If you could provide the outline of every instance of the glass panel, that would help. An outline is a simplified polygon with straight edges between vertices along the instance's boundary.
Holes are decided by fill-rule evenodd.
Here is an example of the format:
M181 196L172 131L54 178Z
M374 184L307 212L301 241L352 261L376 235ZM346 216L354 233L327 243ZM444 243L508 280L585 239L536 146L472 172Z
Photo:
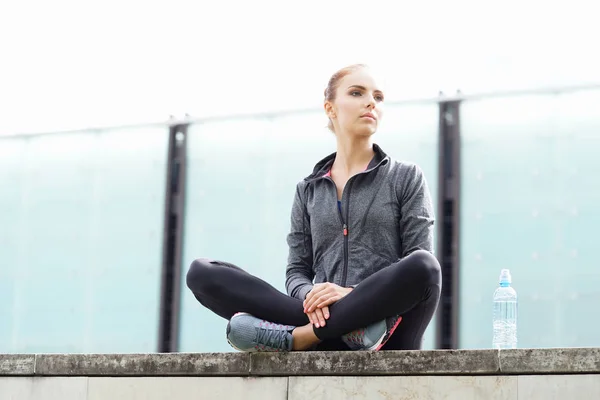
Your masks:
M225 339L226 321L206 309L197 302L185 284L185 275L191 261L200 256L229 261L262 278L284 293L285 270L288 252L286 237L288 233L290 214L296 183L311 173L314 163L335 150L335 136L324 128L327 121L322 113L308 113L267 119L228 120L194 125L189 128L186 215L184 240L181 313L180 351L233 351ZM386 117L388 122L377 135L376 140L393 157L418 162L426 173L434 196L437 177L437 104L425 106L389 106ZM430 325L425 346L432 348L434 329Z
M412 162L418 165L424 171L434 204L434 210L436 217L436 222L439 221L437 210L438 150L438 122L439 108L437 103L387 106L381 128L374 138L377 143L393 158L398 160ZM427 328L424 337L423 349L435 349L436 316Z
M594 234L600 221L600 213L596 205L600 202L600 183L594 172L600 169L600 118L597 113L600 102L600 91L554 95L482 100L465 102L462 109L462 165L460 313L460 347L465 348L491 348L492 332L492 298L501 268L511 268L514 286L519 296L519 318L518 325L519 347L559 347L598 346L600 342L600 323L584 316L595 315L595 305L600 299L600 276L594 269L597 263L593 253Z
M134 129L32 136L0 139L0 187L4 188L0 200L1 217L0 225L0 310L4 323L0 324L0 352L147 352L156 350L162 250L162 227L168 132L167 128L142 128Z

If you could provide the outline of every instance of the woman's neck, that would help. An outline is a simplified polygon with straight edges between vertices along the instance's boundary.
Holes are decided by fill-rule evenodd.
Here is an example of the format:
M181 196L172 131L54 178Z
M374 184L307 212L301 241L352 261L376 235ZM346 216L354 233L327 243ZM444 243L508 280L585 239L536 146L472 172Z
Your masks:
M370 137L358 138L350 138L337 136L337 154L332 169L339 172L351 176L364 170L372 159L374 155L373 145Z

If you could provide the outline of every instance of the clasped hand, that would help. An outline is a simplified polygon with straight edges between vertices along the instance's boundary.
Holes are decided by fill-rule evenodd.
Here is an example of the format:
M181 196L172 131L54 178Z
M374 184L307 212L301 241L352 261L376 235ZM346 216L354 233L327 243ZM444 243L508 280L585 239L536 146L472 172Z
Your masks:
M326 322L330 315L328 306L340 300L353 290L350 288L345 288L333 283L326 282L324 283L315 284L311 291L307 295L303 303L304 307L304 311L307 315L311 323L317 327L321 327L325 326Z

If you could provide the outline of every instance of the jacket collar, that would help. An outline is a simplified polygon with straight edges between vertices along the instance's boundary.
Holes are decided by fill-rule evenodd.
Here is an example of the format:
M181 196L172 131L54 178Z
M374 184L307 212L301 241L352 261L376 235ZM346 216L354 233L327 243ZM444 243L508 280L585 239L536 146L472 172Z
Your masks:
M336 153L334 152L324 158L316 164L311 174L305 178L305 181L309 181L318 179L323 177L329 172L336 157ZM365 172L368 172L372 170L389 161L389 157L387 155L377 144L373 144L374 156L370 162Z

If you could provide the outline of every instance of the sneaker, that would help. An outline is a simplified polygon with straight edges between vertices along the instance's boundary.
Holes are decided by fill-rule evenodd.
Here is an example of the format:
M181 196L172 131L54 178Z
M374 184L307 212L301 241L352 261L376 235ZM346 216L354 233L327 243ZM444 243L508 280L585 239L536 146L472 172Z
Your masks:
M292 332L295 327L286 325L277 324L260 319L246 313L237 313L232 317L227 326L227 340L234 349L245 352L286 352L292 350L293 337Z
M347 346L352 350L377 351L381 349L389 339L399 324L402 318L399 316L394 316L370 325L365 328L356 330L347 334L342 336L342 339Z

